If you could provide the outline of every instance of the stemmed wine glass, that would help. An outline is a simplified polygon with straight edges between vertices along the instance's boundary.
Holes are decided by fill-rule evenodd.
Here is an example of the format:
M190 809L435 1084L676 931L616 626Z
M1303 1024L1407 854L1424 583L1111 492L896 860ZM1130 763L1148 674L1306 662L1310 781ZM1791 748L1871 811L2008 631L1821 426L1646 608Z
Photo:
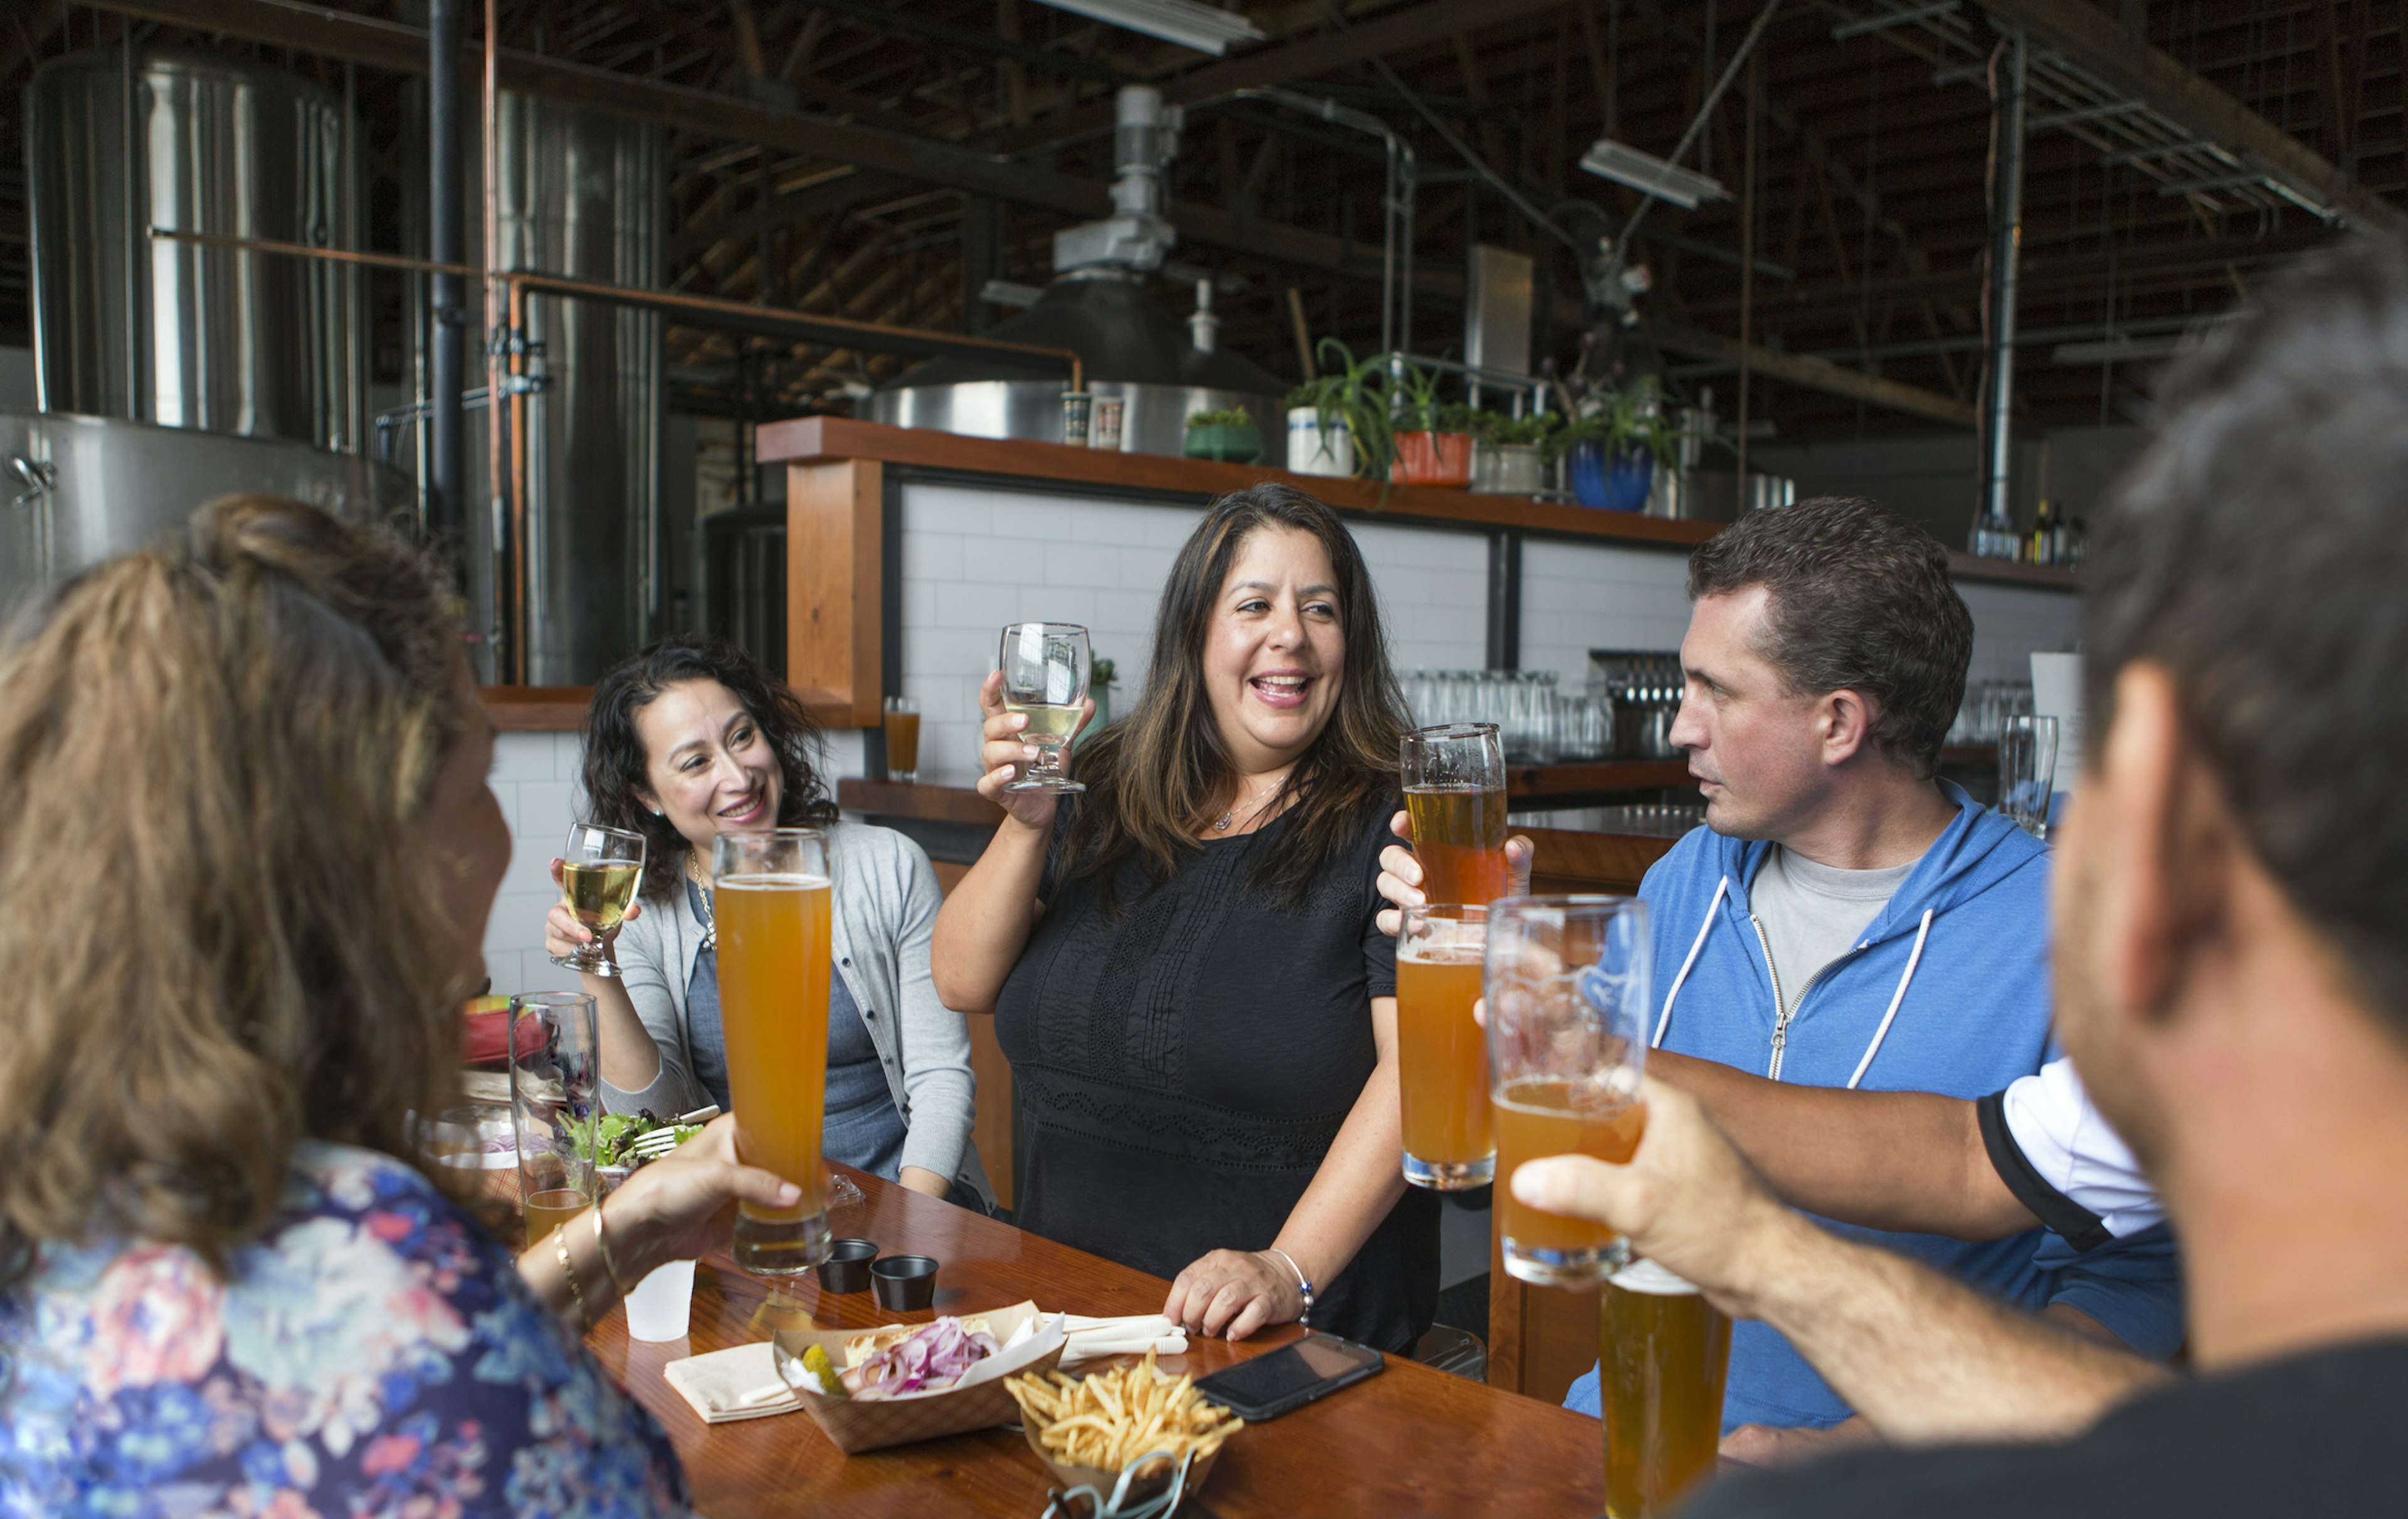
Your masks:
M646 856L646 840L637 833L580 823L570 827L563 848L562 899L578 922L594 935L592 939L553 962L586 974L613 979L621 973L605 952L605 941L624 917L639 890Z
M1004 789L1015 792L1083 792L1084 785L1068 778L1063 767L1064 751L1082 717L1089 690L1091 653L1087 629L1076 625L1025 622L1003 629L998 663L1002 675L1002 698L1007 710L1023 714L1028 720L1021 738L1039 752L1037 757Z

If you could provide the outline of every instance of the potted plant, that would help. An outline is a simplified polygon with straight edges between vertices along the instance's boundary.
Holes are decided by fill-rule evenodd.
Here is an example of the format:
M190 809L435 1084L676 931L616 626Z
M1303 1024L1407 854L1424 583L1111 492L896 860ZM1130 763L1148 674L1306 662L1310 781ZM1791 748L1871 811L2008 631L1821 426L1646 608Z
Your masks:
M1216 410L1197 411L1186 418L1182 453L1185 457L1247 464L1255 463L1261 456L1261 437L1253 413L1243 407Z
M1657 467L1669 467L1674 460L1679 434L1663 421L1655 378L1641 377L1621 389L1594 394L1584 402L1580 412L1555 435L1555 445L1564 457L1566 483L1582 506L1634 512L1645 507Z
M1483 410L1471 418L1475 443L1472 459L1472 490L1485 494L1530 495L1543 489L1547 445L1560 419L1555 414L1541 412L1518 418Z
M1441 404L1438 399L1439 371L1402 359L1393 374L1390 394L1392 404L1388 423L1394 437L1395 452L1387 477L1397 483L1462 487L1470 484L1472 439L1469 430L1474 410L1465 406Z
M1358 362L1336 337L1324 337L1316 349L1321 375L1296 387L1286 397L1288 438L1287 469L1299 474L1345 478L1384 460L1386 452L1385 408L1381 393L1382 355L1369 355Z

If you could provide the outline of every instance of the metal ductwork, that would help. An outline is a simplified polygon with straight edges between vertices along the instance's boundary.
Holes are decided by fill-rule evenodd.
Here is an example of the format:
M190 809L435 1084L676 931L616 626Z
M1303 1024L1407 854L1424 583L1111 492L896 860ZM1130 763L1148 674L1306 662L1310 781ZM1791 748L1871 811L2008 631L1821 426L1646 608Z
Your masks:
M1125 404L1124 451L1177 455L1183 448L1186 417L1197 411L1244 408L1255 413L1269 466L1284 462L1284 427L1279 424L1286 383L1251 361L1218 348L1206 286L1199 283L1198 315L1182 322L1148 288L1178 235L1162 214L1168 204L1165 172L1177 151L1181 114L1150 87L1127 85L1117 95L1112 216L1058 232L1054 241L1055 280L1030 308L983 334L993 338L1076 351L1084 363L1088 389L1098 402L1116 398ZM910 368L870 399L869 415L882 422L980 437L1062 442L1063 380L1058 373L983 359L943 358Z

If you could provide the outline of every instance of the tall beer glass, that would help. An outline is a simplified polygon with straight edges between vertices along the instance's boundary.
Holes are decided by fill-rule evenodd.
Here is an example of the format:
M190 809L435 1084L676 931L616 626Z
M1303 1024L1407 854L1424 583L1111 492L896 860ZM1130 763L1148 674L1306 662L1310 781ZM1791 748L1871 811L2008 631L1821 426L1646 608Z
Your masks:
M739 1268L767 1274L801 1272L826 1257L830 1240L821 1145L824 1109L831 960L832 871L824 835L817 829L780 829L723 834L714 838L712 866L720 997L730 1096L740 1159L798 1184L804 1196L796 1207L780 1210L742 1202L735 1228L734 1254Z
M1435 905L1404 909L1397 949L1398 1049L1404 1177L1410 1184L1441 1191L1471 1189L1490 1183L1495 1163L1484 1043L1472 1011L1482 989L1487 909L1480 906Z
M1413 849L1424 871L1424 898L1432 903L1486 904L1510 891L1504 850L1507 829L1507 801L1503 751L1495 724L1459 724L1414 730L1401 739L1402 783L1413 834Z
M1627 1162L1642 1135L1645 1113L1639 1089L1645 1053L1652 957L1645 906L1638 898L1609 896L1511 897L1489 905L1484 979L1497 1181L1506 1183L1521 1163L1555 1154L1582 1154L1616 1163ZM1628 1261L1627 1241L1600 1224L1542 1212L1519 1202L1505 1184L1496 1194L1503 1259L1509 1274L1529 1283L1579 1285L1600 1282Z
M1608 1519L1652 1519L1672 1512L1716 1467L1731 1336L1731 1321L1706 1300L1698 1288L1653 1262L1641 1260L1612 1276L1602 1295L1600 1336L1606 1504Z
M1005 789L1015 792L1082 793L1085 786L1068 778L1064 762L1070 738L1083 716L1091 678L1091 652L1087 629L1074 624L1013 623L1003 630L998 657L1004 706L1027 719L1021 738L1039 753Z
M595 1168L596 1135L601 1111L596 1000L585 993L535 993L513 997L509 1004L508 1053L513 1134L519 1176L519 1197L529 1248L594 1203L599 1196Z

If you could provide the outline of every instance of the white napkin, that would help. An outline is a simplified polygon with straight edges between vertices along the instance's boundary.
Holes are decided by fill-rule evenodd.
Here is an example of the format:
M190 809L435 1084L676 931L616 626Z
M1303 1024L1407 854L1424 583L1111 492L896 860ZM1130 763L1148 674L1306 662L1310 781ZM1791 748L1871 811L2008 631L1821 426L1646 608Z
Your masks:
M664 1368L664 1377L709 1425L791 1412L801 1407L800 1396L779 1376L771 1343L763 1341L675 1361Z
M1111 1355L1141 1354L1151 1349L1158 1354L1181 1354L1186 1350L1186 1338L1182 1329L1162 1314L1098 1318L1067 1313L1064 1318L1068 1334L1061 1362L1066 1367Z

